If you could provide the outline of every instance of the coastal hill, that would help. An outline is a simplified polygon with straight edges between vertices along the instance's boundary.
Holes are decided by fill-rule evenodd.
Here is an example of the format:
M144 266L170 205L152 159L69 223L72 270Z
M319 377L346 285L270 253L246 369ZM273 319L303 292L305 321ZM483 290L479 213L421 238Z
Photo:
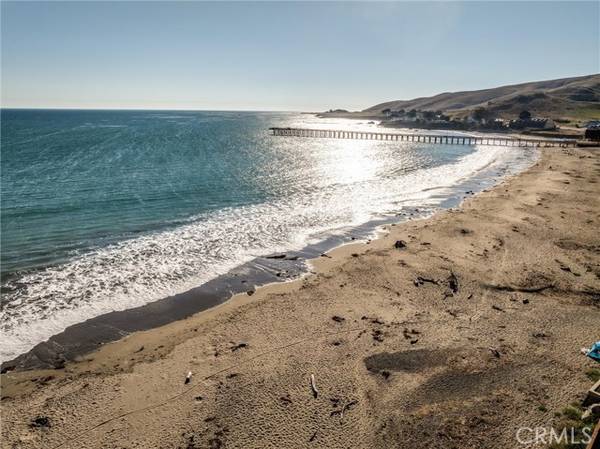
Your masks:
M453 117L465 117L478 108L485 108L497 118L510 118L516 116L523 110L529 110L533 115L562 119L566 118L574 122L600 118L600 74L586 76L524 83L481 90L443 93L429 97L423 97L410 100L398 100L381 103L359 112L346 112L339 110L322 114L324 116L341 116L361 118L385 116L384 111L412 110L423 111L441 111Z

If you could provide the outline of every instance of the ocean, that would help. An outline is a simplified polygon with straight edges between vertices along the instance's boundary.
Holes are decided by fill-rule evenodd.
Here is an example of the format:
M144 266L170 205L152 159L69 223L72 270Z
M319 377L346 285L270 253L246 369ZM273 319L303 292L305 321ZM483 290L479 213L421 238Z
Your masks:
M373 122L318 118L309 114L268 112L31 110L1 110L1 284L2 340L0 360L11 359L73 324L111 311L128 309L189 290L259 256L302 248L336 233L395 213L406 206L436 209L456 185L486 173L514 173L530 165L535 157L534 151L508 147L448 145L397 142L273 137L267 129L272 126L335 129L378 130Z

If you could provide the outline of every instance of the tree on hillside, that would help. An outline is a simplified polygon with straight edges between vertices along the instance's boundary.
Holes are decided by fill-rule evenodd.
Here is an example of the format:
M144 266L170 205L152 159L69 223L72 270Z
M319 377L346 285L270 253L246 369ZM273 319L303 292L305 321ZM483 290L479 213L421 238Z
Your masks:
M411 118L416 117L417 113L416 109L412 109L408 111L406 115Z
M387 108L385 109L383 109L382 112L383 114L387 115L391 113L391 109Z
M424 111L423 113L423 117L427 120L431 120L435 119L435 112L433 111Z
M472 118L478 121L481 121L489 118L489 112L486 108L482 107L479 107L474 110L472 114Z
M523 110L519 115L519 119L524 120L530 120L532 116L530 112L526 110Z

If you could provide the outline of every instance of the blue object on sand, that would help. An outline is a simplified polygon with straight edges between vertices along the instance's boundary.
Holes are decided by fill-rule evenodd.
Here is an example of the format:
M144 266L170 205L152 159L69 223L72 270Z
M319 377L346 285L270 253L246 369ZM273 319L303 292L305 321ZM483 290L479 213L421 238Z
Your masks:
M600 362L600 341L594 343L591 348L586 355L591 358L598 362Z

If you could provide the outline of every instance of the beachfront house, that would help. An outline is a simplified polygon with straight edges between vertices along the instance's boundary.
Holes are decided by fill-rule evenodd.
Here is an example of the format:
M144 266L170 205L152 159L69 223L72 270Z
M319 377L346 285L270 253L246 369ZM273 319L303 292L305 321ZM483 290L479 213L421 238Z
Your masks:
M509 121L509 127L513 129L529 129L548 130L552 130L556 129L556 125L553 119L547 118L536 118L522 119L521 118L514 120Z

